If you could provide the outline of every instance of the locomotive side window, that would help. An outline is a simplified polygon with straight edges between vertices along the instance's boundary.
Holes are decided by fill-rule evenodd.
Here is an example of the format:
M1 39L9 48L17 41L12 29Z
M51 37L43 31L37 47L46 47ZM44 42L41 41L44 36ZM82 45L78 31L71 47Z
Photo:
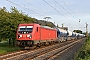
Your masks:
M38 26L37 28L37 33L38 31Z

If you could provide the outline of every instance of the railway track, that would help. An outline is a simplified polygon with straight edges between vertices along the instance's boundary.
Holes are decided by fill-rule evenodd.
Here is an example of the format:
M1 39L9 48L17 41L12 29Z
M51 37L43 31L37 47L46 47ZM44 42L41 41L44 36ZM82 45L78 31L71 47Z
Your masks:
M56 56L57 54L58 56L58 52L60 54L61 53L73 46L79 42L80 41L76 41L74 42L61 47L59 46L58 48L47 51L47 53L43 54L40 55L31 59L32 58L23 59L26 60L51 60L55 58Z
M69 41L61 43L60 43L50 46L49 46L42 48L31 50L25 51L27 50L23 51L17 52L5 55L1 56L0 55L0 60L47 60L47 59L51 60L57 55L59 54L57 53L60 53L68 49L76 44L82 40L75 40L77 41L73 40L75 41L71 40L73 41Z

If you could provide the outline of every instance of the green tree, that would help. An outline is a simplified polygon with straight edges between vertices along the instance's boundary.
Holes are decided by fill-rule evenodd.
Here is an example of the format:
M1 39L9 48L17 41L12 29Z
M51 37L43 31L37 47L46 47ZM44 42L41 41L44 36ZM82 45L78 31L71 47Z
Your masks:
M10 39L8 38L13 38L15 40L16 31L18 26L18 24L27 23L42 23L40 24L45 25L46 23L44 23L45 21L40 20L42 21L40 21L34 18L32 18L25 14L21 11L18 10L14 7L11 8L11 11L6 11L8 10L4 7L2 8L0 8L0 41L3 40ZM47 25L48 26L53 27L54 26L51 22L47 22ZM49 20L49 17L48 18Z
M19 11L14 7L12 7L10 12L7 11L5 7L3 8L1 8L0 11L0 29L1 27L0 32L0 40L3 40L11 38L15 39L16 32L18 25L18 24L23 23L31 23L36 21L34 21L35 19L30 17L27 15L26 15Z
M82 31L80 30L74 30L73 32L79 33L82 34Z

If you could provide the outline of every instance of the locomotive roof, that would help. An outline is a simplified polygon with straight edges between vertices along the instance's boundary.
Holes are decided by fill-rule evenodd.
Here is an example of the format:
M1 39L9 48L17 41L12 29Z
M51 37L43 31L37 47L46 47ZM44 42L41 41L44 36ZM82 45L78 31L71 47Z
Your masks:
M26 23L22 24L19 24L19 26L24 26L27 25L25 26L30 25L34 25L34 24L38 25L40 24L32 23Z
M43 28L53 29L55 28L48 27L50 26L39 26Z

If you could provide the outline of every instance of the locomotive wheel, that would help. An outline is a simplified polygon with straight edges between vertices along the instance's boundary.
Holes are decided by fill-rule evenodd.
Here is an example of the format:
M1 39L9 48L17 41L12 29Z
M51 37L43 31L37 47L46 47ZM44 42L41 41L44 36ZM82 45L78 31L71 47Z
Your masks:
M41 48L39 47L41 47L41 43L37 43L37 47Z
M20 42L16 41L15 44L15 46L19 46L20 44Z
M30 46L34 46L34 41L29 41L26 43Z

